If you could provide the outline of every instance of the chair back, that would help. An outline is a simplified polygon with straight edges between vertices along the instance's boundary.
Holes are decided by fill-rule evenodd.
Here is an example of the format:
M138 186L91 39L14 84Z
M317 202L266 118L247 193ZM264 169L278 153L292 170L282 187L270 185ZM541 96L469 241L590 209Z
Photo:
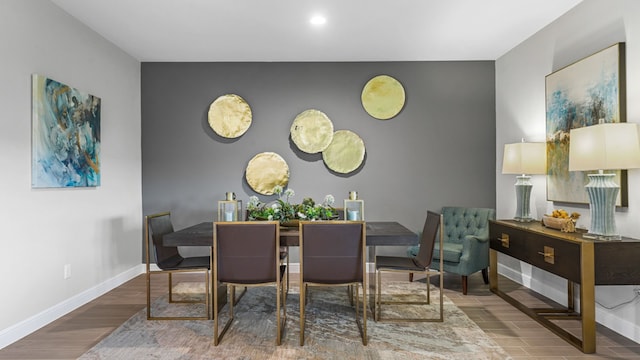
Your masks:
M489 219L495 219L495 210L488 208L475 208L453 207L443 207L442 211L444 223L444 242L462 243L465 236L471 235L483 238L488 238L489 230Z
M417 265L426 269L431 265L435 245L440 225L441 215L432 211L428 211L420 241L419 251L415 259L416 265Z
M244 222L215 222L213 226L215 267L218 281L230 283L259 284L277 281L279 272L279 223L275 221L246 221Z
M164 235L174 232L174 230L170 216L170 212L165 212L147 216L147 252L148 262L150 261L149 257L150 257L148 246L149 246L149 233L150 233L153 246L156 263L160 269L170 269L175 267L182 262L183 258L179 253L177 247L173 246L163 246L163 239Z
M361 221L304 221L299 224L300 236L300 250L302 281L311 283L330 284L337 284L357 282L362 282L365 264L366 234L365 223Z

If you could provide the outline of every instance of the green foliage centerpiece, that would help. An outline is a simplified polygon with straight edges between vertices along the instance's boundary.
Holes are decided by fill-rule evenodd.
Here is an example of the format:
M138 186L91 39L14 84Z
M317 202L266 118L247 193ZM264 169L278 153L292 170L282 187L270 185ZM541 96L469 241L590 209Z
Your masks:
M278 221L282 224L290 223L299 220L329 220L338 218L338 212L333 206L335 199L332 195L326 195L322 204L318 204L310 197L304 198L303 202L299 204L291 204L290 199L296 194L293 189L283 190L282 186L276 185L273 190L274 194L278 195L278 199L269 204L262 203L257 196L251 196L247 205L248 215L248 220L259 220Z

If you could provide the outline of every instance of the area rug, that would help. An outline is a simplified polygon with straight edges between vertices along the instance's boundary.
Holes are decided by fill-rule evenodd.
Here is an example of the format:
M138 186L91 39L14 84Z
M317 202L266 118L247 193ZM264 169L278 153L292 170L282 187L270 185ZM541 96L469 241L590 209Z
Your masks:
M444 323L396 323L374 322L372 317L367 318L368 346L363 346L356 322L354 309L350 304L346 288L334 287L310 288L305 315L306 319L305 346L299 346L299 299L297 287L291 287L286 305L288 318L282 345L276 346L275 301L275 287L256 287L250 288L235 307L235 320L217 347L213 345L213 320L146 320L146 310L140 311L86 353L79 359L185 359L403 359L508 359L509 355L446 297L444 301ZM383 316L437 316L438 289L433 287L431 294L434 306L389 305L384 308ZM385 292L409 299L426 293L425 282L394 282L385 284ZM191 315L201 313L203 309L190 305L168 305L165 296L152 303L154 314ZM175 290L188 294L200 291L197 285L181 282ZM228 313L226 305L221 312L220 327L224 325Z

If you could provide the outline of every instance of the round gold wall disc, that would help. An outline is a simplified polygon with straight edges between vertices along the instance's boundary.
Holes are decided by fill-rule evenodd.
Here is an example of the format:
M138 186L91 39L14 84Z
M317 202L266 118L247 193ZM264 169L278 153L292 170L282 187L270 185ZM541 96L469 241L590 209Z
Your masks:
M252 114L251 109L245 100L240 96L233 94L219 96L210 106L208 116L208 121L211 128L219 135L226 138L236 138L245 133L250 126L252 121Z
M405 102L405 92L401 83L394 78L387 75L379 75L368 81L364 87L362 93L361 98L364 109L373 117L377 119L385 120L395 117L402 109Z
M339 173L348 173L357 169L363 163L365 152L365 146L363 141L358 135L351 131L347 130L339 130L334 133L331 144L322 153L325 164L332 170Z
M300 150L307 153L317 153L322 151L328 147L333 138L333 124L326 114L318 110L311 109L303 112L297 115L290 129L291 136L293 141Z
M279 154L272 152L264 152L256 155L250 160L246 168L245 173L248 184L255 191L264 195L273 195L273 189L277 184L284 188L288 184L289 176L289 168L285 160Z

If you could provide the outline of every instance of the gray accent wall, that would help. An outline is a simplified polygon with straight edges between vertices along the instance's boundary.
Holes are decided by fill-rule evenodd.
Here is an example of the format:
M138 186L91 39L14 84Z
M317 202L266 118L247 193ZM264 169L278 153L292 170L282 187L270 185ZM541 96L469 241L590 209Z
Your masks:
M496 155L495 128L495 73L493 60L464 62L278 63L142 63L141 73L142 123L142 185L144 214L171 210L174 225L177 229L204 221L211 221L216 215L217 201L224 199L225 192L232 191L246 204L250 195L257 195L266 203L276 197L259 195L247 185L243 174L248 162L255 154L268 151L276 152L284 158L290 169L289 187L296 193L292 200L296 203L309 196L320 202L326 194L333 194L339 207L350 190L356 190L365 202L365 220L381 220L398 221L414 231L421 231L427 210L438 210L445 205L495 208ZM290 126L297 115L308 109L316 109L324 112L332 120L335 130L348 129L358 134L366 145L366 156L362 167L349 174L336 174L326 167L320 154L301 153L289 137ZM367 81L379 74L391 75L402 83L406 93L406 103L400 114L389 120L377 120L366 113L361 104L361 92ZM208 125L208 108L215 99L223 94L237 94L247 101L253 112L252 125L244 135L235 140L219 137ZM404 249L389 250L403 253Z

